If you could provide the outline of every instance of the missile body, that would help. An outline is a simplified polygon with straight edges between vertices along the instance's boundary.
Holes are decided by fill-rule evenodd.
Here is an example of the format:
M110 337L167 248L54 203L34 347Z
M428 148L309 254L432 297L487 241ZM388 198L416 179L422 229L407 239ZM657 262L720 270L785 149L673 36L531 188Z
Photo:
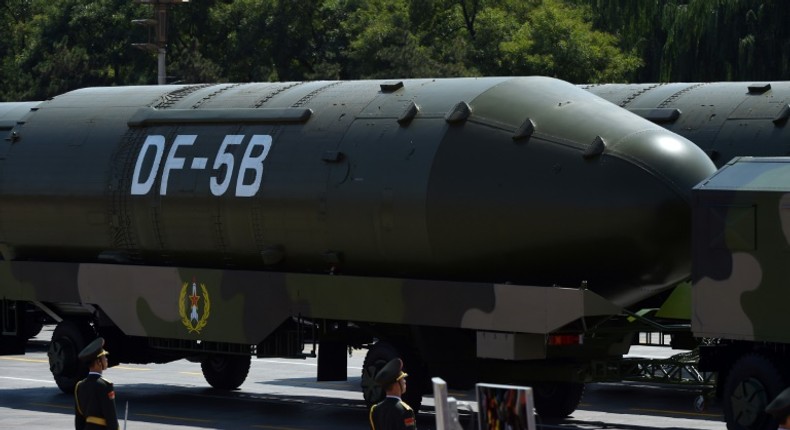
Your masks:
M74 91L40 103L0 103L0 169L0 249L5 260L66 261L185 266L476 281L576 287L585 282L589 288L623 306L644 299L688 276L690 265L690 190L715 170L707 155L691 142L573 85L545 77L503 77L388 81L307 82L92 88Z
M790 82L786 81L748 83L744 82L676 83L654 84L604 84L583 86L589 91L660 125L692 141L706 152L717 167L721 167L737 156L790 156L790 131L786 125L790 115Z

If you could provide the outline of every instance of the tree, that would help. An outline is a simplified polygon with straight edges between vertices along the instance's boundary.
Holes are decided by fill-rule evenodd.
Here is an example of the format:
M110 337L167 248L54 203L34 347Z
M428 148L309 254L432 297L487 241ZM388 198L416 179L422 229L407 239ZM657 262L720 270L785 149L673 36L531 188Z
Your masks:
M6 14L13 17L3 49L2 77L4 82L2 92L4 98L17 100L42 99L73 89L86 86L102 86L144 82L142 63L132 54L130 34L127 30L133 13L140 10L138 6L124 0L98 0L91 2L67 0L54 1L32 0L6 3Z
M183 83L329 79L434 77L481 75L544 74L576 82L625 81L649 75L668 79L695 73L712 74L724 69L728 76L739 77L744 70L762 70L765 76L788 67L787 32L782 25L790 6L775 1L735 0L648 0L636 2L621 0L369 0L204 0L171 7L168 17L167 81ZM84 86L156 83L156 54L131 48L132 42L150 42L145 29L133 26L131 20L152 17L152 7L127 0L6 0L0 7L0 55L0 96L7 100L41 99ZM696 57L717 58L709 68L690 67ZM782 36L771 44L771 31ZM647 60L641 71L639 53Z
M589 4L594 12L596 25L605 30L621 35L621 48L625 50L635 49L646 64L637 78L642 81L690 81L780 79L786 76L790 70L790 29L785 25L790 17L790 3L780 0L653 0L636 1L623 0L579 0L575 2Z
M0 39L0 83L0 100L25 100L30 99L31 95L23 89L32 89L33 79L29 72L19 67L21 60L24 55L23 47L28 46L28 41L32 42L26 18L31 15L31 4L25 0L6 0L0 7L0 34L4 35Z
M503 66L514 74L534 74L558 77L575 83L624 81L643 63L634 53L623 53L617 46L617 38L613 35L595 30L592 27L588 9L566 4L560 0L546 0L530 11L523 25L508 39L502 42L501 46Z
M344 29L351 36L347 54L349 75L365 78L384 77L423 77L462 76L470 73L465 64L466 43L462 35L453 27L454 15L443 7L441 2L410 3L404 0L374 0L359 2L358 7L350 14L344 24Z

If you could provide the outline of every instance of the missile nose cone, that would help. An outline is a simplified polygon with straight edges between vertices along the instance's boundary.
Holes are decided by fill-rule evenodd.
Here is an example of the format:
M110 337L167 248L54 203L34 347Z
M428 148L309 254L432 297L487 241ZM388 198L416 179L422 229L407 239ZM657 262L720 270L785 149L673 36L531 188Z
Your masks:
M521 123L511 111L517 110L534 122L534 132L528 139L513 141L512 134L492 152L491 136L480 131L469 139L470 129L452 128L434 163L428 197L428 226L433 260L450 271L471 277L483 273L490 278L527 285L577 286L587 280L591 290L623 307L638 302L687 279L690 273L690 200L693 187L716 171L706 154L688 140L598 98L578 93L555 81L518 81L514 88L502 86L490 101L475 100L475 114L492 118L499 123L509 123L516 129ZM531 94L547 87L556 90L542 98L515 99L523 105L502 110L496 102L519 90Z
M609 150L633 164L646 170L673 190L687 202L690 201L691 189L698 183L716 171L715 166L708 156L696 145L682 137L663 129L653 129L632 133L611 144Z
M613 246L607 250L610 256L629 266L618 269L624 273L634 269L629 277L622 278L623 286L632 285L632 288L615 288L610 291L610 298L623 305L631 304L685 280L690 272L690 249L691 219L690 210L691 192L694 186L714 173L717 169L708 156L696 145L682 137L663 129L647 129L629 134L607 146L607 153L643 171L641 175L633 177L633 184L617 185L623 204L621 211L612 210L609 227L609 236L616 236L618 230L628 232L629 240L621 244L623 250Z

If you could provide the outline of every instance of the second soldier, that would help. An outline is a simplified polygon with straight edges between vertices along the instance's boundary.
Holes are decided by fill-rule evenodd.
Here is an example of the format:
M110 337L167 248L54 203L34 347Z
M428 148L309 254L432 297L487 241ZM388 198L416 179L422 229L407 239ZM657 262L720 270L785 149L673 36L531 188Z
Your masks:
M386 393L385 399L371 407L369 417L372 430L389 430L416 429L416 415L410 406L400 398L406 391L406 379L407 375L403 370L403 361L397 358L388 362L376 375L375 379L376 383L382 386Z

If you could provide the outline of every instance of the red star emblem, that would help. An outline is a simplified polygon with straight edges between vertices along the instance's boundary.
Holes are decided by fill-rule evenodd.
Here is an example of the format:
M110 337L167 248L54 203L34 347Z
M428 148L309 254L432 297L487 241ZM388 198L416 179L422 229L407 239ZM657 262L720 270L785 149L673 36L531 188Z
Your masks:
M191 306L196 307L197 307L200 296L194 294L189 296L188 296L191 302Z

